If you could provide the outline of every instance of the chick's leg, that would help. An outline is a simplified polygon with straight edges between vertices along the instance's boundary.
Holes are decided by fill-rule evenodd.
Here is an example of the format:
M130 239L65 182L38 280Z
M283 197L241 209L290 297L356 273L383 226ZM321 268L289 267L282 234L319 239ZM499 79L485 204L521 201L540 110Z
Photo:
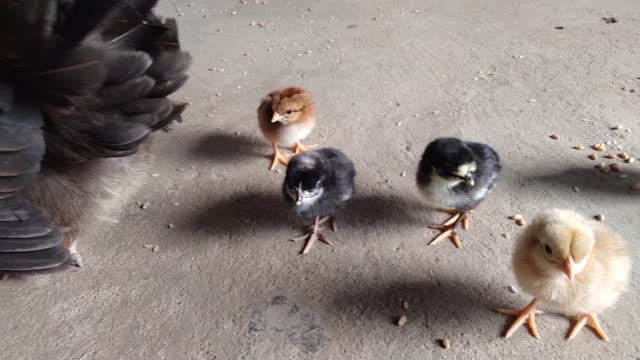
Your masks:
M270 169L270 170L274 170L277 166L279 162L280 163L286 166L288 163L288 161L286 157L280 153L276 143L272 143L272 146L274 151L272 163Z
M299 154L303 152L311 150L318 147L318 145L307 145L305 146L300 143L301 142L296 142L296 144L292 147L292 151L293 151L295 155Z
M428 227L438 230L442 233L433 238L429 245L433 245L448 237L454 244L457 248L461 248L460 240L455 228L461 222L463 229L467 230L469 228L468 213L466 212L461 212L457 210L445 209L438 209L441 211L446 212L452 215L449 219L440 225L433 225Z
M332 217L323 217L325 218L316 217L314 224L309 227L309 231L305 234L299 237L291 239L291 241L297 241L301 240L306 239L306 243L304 248L302 252L303 255L308 253L313 246L317 240L319 240L329 245L333 245L333 243L324 237L320 231L324 228L322 228L321 224L327 221L333 222Z
M535 338L540 339L540 336L537 329L535 322L535 316L544 313L536 309L537 304L538 300L534 298L526 307L520 310L506 309L497 309L496 312L503 314L516 316L516 320L512 324L507 330L503 336L507 338L513 335L514 332L522 325L526 322L530 329L531 333Z
M608 338L601 327L597 318L595 314L585 314L580 316L578 320L571 328L567 336L567 340L573 339L584 326L587 325L591 326L602 341L608 341Z

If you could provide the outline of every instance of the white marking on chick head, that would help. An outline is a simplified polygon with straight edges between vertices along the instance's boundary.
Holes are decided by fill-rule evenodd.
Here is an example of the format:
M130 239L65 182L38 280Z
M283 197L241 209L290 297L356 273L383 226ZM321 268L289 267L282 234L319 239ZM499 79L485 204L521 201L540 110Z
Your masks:
M472 162L460 165L456 170L455 174L458 176L465 177L471 173L475 172L477 168L475 161L472 161Z

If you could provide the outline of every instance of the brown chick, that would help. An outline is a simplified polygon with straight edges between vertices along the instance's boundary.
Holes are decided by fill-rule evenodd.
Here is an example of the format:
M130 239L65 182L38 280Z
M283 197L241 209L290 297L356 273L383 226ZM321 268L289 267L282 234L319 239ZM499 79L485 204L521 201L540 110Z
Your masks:
M567 340L573 339L585 325L591 326L603 341L608 340L596 317L602 311L612 306L628 284L631 267L631 262L625 242L603 224L585 218L576 212L568 210L553 209L542 213L518 240L513 257L513 268L519 287L534 298L529 305L520 310L496 310L500 313L518 316L504 335L509 338L526 320L534 337L540 338L533 318L540 313L536 308L538 301L554 311L578 319L567 334Z
M316 121L313 103L310 94L301 88L295 87L273 91L263 98L257 112L259 126L266 139L271 142L274 151L271 170L275 169L278 163L285 165L289 162L286 157L279 152L278 145L288 147L296 154L312 149L317 145L304 146L299 142L309 135L315 126Z

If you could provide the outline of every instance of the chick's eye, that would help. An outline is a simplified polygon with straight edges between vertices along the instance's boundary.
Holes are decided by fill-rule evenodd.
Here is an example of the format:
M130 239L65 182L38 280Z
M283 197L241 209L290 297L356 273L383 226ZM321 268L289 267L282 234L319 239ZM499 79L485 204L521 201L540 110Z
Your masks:
M549 244L545 245L544 249L546 253L550 255L552 254L552 250L550 246L548 245Z
M293 113L293 110L289 109L284 113L288 115L289 115Z

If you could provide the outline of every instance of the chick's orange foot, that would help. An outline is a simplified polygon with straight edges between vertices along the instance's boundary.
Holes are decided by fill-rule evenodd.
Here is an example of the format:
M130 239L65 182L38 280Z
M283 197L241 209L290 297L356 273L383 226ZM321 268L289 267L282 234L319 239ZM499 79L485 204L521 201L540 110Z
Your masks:
M463 229L466 230L469 228L469 221L467 212L461 212L457 210L447 209L437 209L440 211L445 212L452 215L449 219L440 225L432 225L428 228L439 230L440 234L433 238L429 245L434 245L444 239L448 237L454 244L457 248L461 248L461 244L460 239L456 231L456 227L460 222Z
M300 154L300 153L318 148L318 145L303 145L299 142L295 142L297 143L291 149L294 153L296 155Z
M287 155L283 155L279 150L276 144L272 144L272 145L274 152L272 158L272 163L270 167L270 170L274 170L277 166L279 163L284 165L287 166L288 162L288 160Z
M526 322L529 327L532 336L540 340L540 336L535 323L535 316L544 313L536 308L538 301L537 299L533 299L526 307L520 310L508 309L497 309L496 312L507 315L511 315L516 316L515 320L505 333L504 337L508 338L513 335L516 330Z
M608 338L607 336L601 327L599 322L595 314L586 314L579 316L577 321L570 329L566 339L569 340L573 339L585 325L590 326L596 333L601 340L608 342Z
M306 240L305 246L301 253L302 255L309 253L309 252L315 243L318 240L332 246L333 244L330 240L326 239L320 231L324 228L321 225L328 221L329 221L333 231L337 231L334 218L328 216L322 218L316 217L314 224L309 227L309 231L305 234L301 236L291 239L290 241L296 242L300 240Z

